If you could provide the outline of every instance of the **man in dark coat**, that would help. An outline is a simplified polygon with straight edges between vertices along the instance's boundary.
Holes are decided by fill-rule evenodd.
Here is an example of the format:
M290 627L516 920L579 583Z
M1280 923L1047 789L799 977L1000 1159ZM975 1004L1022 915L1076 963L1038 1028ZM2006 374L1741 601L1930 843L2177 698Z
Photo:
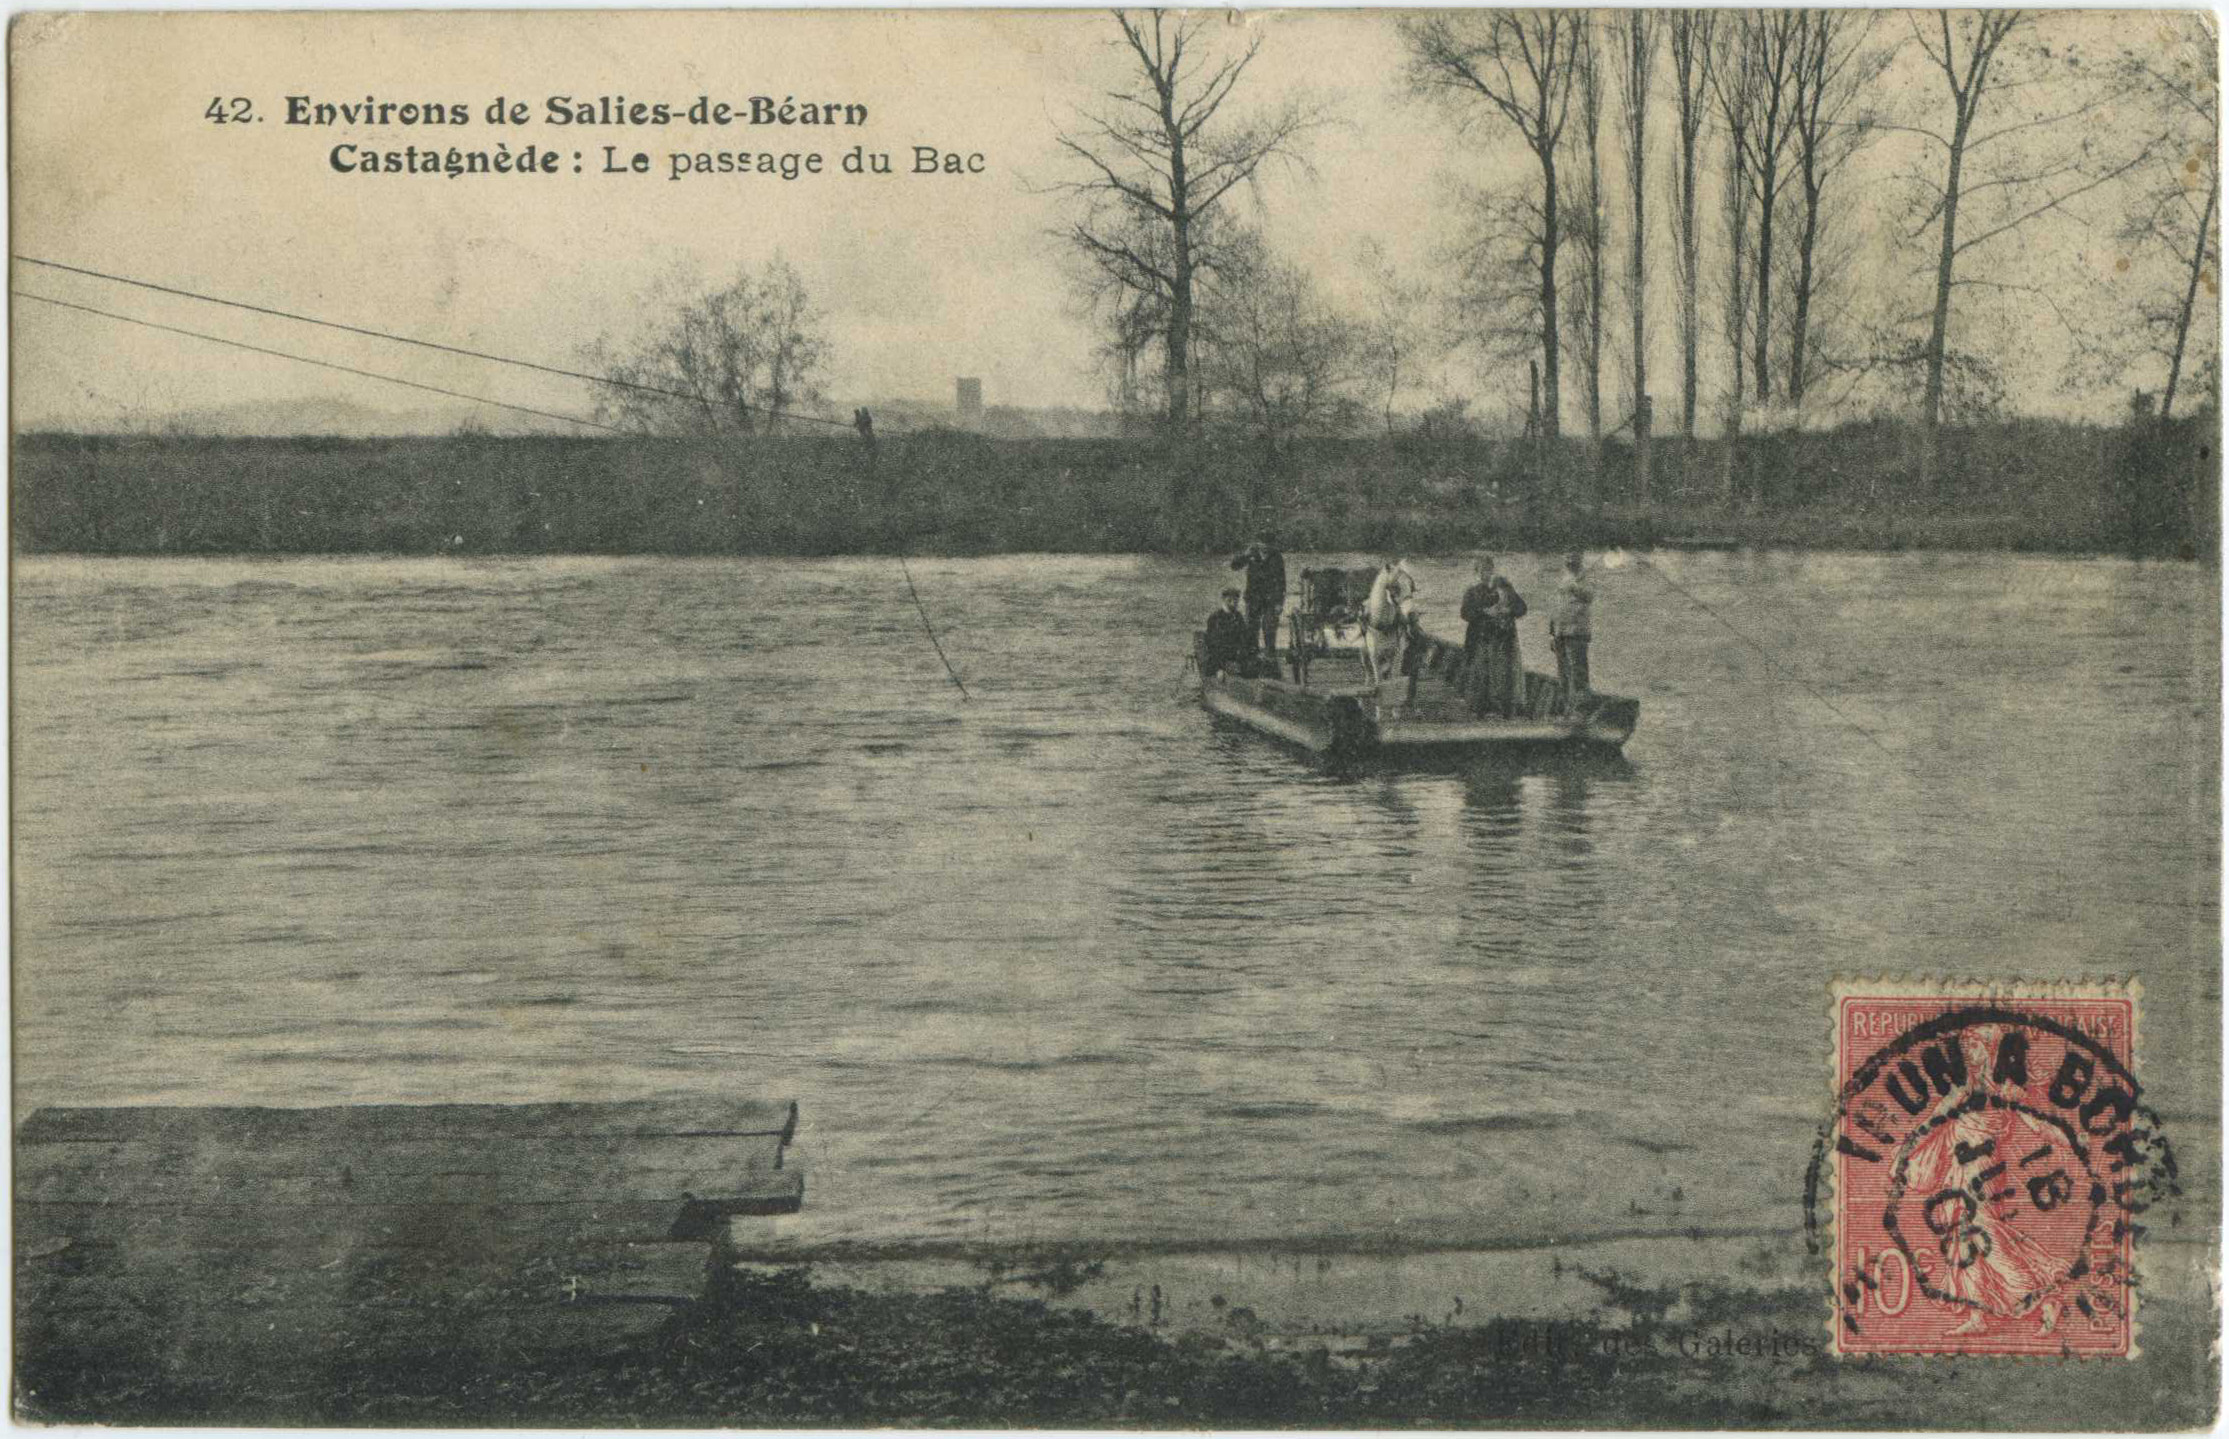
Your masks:
M1255 640L1252 626L1239 610L1241 592L1237 587L1224 589L1222 607L1210 613L1206 622L1204 647L1200 663L1203 677L1211 677L1226 670L1243 676L1251 669L1255 651Z
M1286 592L1286 567L1283 555L1271 546L1266 535L1262 535L1231 561L1231 569L1245 569L1247 577L1244 592L1246 619L1258 636L1261 649L1275 655L1279 617Z

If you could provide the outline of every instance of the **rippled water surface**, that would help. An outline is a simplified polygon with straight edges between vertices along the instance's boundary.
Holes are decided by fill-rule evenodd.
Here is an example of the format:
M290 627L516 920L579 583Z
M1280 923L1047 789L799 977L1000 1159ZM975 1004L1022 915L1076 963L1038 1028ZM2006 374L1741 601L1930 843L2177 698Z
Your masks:
M806 1239L1361 1236L1494 1242L1631 1230L1789 1225L1828 1085L1826 990L1832 976L1913 972L2008 978L2135 972L2145 985L2141 1070L2195 1172L2217 1167L2216 606L2212 573L2182 565L2006 556L1657 555L1662 570L1772 649L1862 733L1636 563L1608 572L1597 607L1596 685L1643 699L1642 725L1622 761L1490 763L1440 773L1329 770L1202 712L1181 681L1189 629L1228 573L1214 563L1110 558L916 560L913 572L975 697L964 704L927 646L894 561L19 561L14 574L17 1104L593 1098L735 1091L801 1099ZM1547 560L1516 556L1529 663L1546 665ZM1452 562L1419 565L1428 598L1451 610L1461 576Z

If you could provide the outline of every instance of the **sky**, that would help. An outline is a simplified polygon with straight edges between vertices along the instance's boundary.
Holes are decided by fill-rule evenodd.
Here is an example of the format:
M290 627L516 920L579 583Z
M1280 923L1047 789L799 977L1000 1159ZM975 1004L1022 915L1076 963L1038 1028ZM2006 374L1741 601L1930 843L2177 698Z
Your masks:
M713 278L781 254L797 266L828 318L831 399L908 398L948 404L955 375L980 375L990 404L1100 407L1107 392L1055 233L1069 209L1055 132L1129 72L1104 12L632 12L297 13L31 16L12 29L12 237L15 253L568 368L591 341L630 329L655 278L679 263ZM1309 170L1271 173L1245 202L1334 297L1360 302L1365 240L1414 273L1427 273L1455 224L1448 184L1522 178L1530 159L1504 129L1458 133L1442 111L1407 96L1393 14L1231 11L1222 43L1264 42L1240 99L1266 103L1299 89L1333 103L1342 121L1312 137ZM471 416L497 429L566 427L19 299L10 311L17 428L150 428L239 406L374 407L401 428L446 429ZM563 414L593 414L594 386L264 318L17 263L12 288ZM863 127L551 126L543 102L553 95L649 100L826 98L868 105ZM974 176L667 176L671 152L817 149L831 166L854 145L890 153L903 173L916 145L985 158ZM328 160L334 146L494 145L557 147L559 174L442 176L338 173ZM466 126L288 125L287 96L466 105ZM1522 369L1486 364L1439 377L1492 413L1521 402ZM1860 239L1884 236L1900 150L1889 144L1867 158L1862 183L1881 212ZM650 156L649 174L602 174L605 145ZM530 124L494 127L484 113L497 97L530 103ZM205 113L215 98L245 98L258 120L218 124ZM2075 403L2039 377L2016 397L2035 409ZM1651 329L1660 373L1670 362L1669 314Z

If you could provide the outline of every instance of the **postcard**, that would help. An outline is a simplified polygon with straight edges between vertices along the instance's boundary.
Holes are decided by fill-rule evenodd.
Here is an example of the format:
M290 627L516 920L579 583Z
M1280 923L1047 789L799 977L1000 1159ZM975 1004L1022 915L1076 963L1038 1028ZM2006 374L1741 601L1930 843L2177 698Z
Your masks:
M2221 1181L2220 144L2216 18L2202 11L1464 9L26 12L10 28L14 1415L23 1423L320 1427L2190 1430L2219 1416Z

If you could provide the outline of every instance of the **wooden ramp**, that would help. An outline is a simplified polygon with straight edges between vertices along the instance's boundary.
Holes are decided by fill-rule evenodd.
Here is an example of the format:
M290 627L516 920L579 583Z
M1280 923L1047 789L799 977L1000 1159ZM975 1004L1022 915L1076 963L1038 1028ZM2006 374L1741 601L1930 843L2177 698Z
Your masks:
M701 1293L707 1260L732 1217L792 1213L802 1205L802 1178L782 1162L798 1118L794 1102L698 1101L593 1104L374 1106L309 1109L164 1107L37 1110L17 1132L13 1191L18 1375L35 1353L111 1354L167 1367L302 1362L395 1349L528 1350L615 1339L652 1325Z

